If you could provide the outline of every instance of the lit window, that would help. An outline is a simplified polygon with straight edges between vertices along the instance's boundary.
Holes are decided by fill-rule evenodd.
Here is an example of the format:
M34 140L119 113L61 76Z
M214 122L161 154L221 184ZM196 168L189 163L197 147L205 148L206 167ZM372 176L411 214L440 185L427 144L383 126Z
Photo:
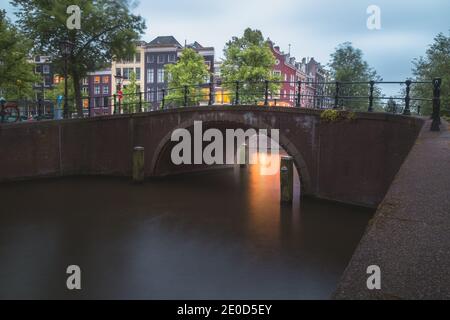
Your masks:
M101 80L101 77L99 76L95 76L94 78L94 82L95 84L99 84Z
M104 84L108 84L109 82L109 76L103 76L102 80Z

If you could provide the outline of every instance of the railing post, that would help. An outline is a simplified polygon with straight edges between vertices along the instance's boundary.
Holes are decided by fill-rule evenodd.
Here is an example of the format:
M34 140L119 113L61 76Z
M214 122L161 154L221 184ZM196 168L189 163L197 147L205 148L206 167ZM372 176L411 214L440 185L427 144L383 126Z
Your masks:
M301 106L301 88L302 82L300 81L298 81L298 85L297 100L297 107L300 108Z
M184 106L187 107L188 105L188 87L186 84L184 87Z
M269 104L269 81L267 80L265 80L265 95L264 106L268 106Z
M403 114L403 115L407 115L407 116L411 115L410 106L410 94L412 81L410 80L408 80L405 82L406 86L406 91L405 104L405 108Z
M162 89L162 96L161 109L164 109L165 108L165 104L166 90L164 89Z
M236 81L236 92L235 101L235 105L237 105L241 102L239 102L239 98L240 82L238 81Z
M213 105L214 101L213 102L214 98L213 94L214 88L214 83L212 80L209 84L209 100L208 104L209 106Z
M113 96L114 103L114 107L113 114L117 114L117 96L115 93Z
M370 88L369 103L369 107L368 112L373 112L373 102L374 98L373 94L374 92L374 88L375 82L374 81L370 81Z
M440 107L440 103L441 87L442 79L440 78L436 78L434 79L433 80L433 88L434 86L433 95L433 109L431 131L440 131L440 114L441 112Z
M333 109L337 109L338 108L339 100L340 84L337 80L335 83L335 101Z

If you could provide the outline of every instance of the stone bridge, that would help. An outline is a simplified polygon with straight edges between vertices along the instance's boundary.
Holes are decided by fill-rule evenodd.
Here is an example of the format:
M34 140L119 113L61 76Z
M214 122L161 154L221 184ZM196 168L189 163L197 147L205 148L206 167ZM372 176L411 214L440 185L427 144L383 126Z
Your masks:
M178 128L192 129L194 121L203 121L203 128L234 129L280 129L280 145L293 157L301 179L302 193L319 198L371 207L375 207L381 202L400 167L413 145L423 125L423 119L378 113L358 113L355 118L331 122L321 120L321 111L291 108L244 106L216 106L212 107L194 107L137 114L108 116L86 119L7 124L0 126L0 182L41 177L56 177L78 175L131 176L131 155L134 146L143 146L145 150L145 173L148 178L189 171L206 169L200 165L177 167L170 162L170 138L173 131Z

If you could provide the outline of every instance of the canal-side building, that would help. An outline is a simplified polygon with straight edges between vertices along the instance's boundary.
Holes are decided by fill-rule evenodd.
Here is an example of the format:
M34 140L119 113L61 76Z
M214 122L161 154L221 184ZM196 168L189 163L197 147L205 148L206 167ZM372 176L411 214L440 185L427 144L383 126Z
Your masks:
M144 90L144 80L145 60L145 56L146 42L141 41L136 44L136 53L133 55L125 59L117 61L112 61L112 65L111 68L113 77L112 82L112 93L116 95L118 90L119 84L122 89L128 85L130 81L130 74L134 72L136 75L136 82L138 91Z
M113 100L111 96L113 95L112 90L113 77L112 74L112 68L89 73L82 81L81 90L82 88L83 106L85 113L89 113L91 116L106 115L112 114Z
M32 62L34 65L34 71L38 78L38 82L34 83L33 88L36 94L36 100L41 99L45 99L46 95L45 96L45 91L53 89L54 85L54 79L55 75L54 68L52 64L51 57L42 55L38 55L33 58Z
M295 56L294 58L289 54L285 54L280 48L270 41L269 44L271 48L273 54L275 58L275 64L273 68L273 74L278 77L281 81L281 87L279 93L273 96L270 103L279 106L284 106L291 107L295 106L297 73Z
M181 55L182 51L185 47L193 49L203 57L210 73L210 77L205 79L205 83L214 80L214 62L215 52L213 47L205 47L197 42L183 46L172 36L159 36L146 45L145 52L145 99L157 106L162 99L162 89L167 89L168 85L165 75L165 69L166 65L176 63Z

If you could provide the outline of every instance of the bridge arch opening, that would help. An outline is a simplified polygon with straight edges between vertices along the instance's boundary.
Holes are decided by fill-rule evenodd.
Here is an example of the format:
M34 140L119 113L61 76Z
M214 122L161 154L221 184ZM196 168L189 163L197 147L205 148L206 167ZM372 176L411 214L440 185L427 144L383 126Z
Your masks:
M195 120L189 120L179 125L168 133L161 141L156 149L150 164L150 175L156 177L168 176L182 174L218 169L231 166L226 164L221 165L193 164L188 164L176 165L172 162L171 155L173 148L179 143L171 141L173 130L180 129L184 129L188 131L194 136L194 130ZM292 157L294 161L294 167L300 183L301 193L303 195L312 193L310 175L303 156L293 143L279 129L279 144L280 156L287 155ZM210 129L216 129L222 132L224 137L226 136L226 129L237 130L241 129L245 131L253 129L259 134L263 129L270 133L274 128L266 124L249 124L238 118L232 121L202 120L203 133ZM234 155L236 161L239 156L239 148L236 148ZM210 143L205 141L203 148ZM239 162L235 161L235 165Z

